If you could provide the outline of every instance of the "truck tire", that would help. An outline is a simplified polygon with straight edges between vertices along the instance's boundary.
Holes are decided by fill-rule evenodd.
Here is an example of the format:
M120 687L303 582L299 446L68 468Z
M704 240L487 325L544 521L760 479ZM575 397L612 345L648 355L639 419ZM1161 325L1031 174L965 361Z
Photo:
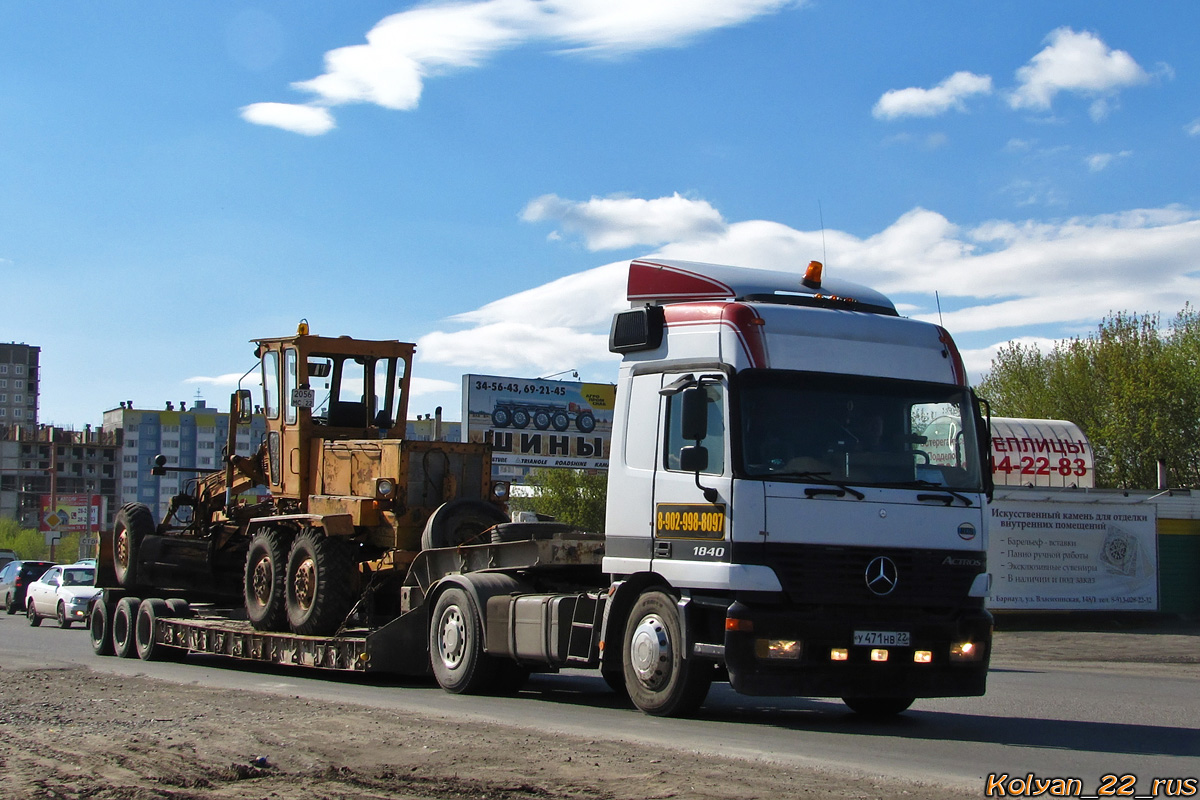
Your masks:
M345 619L353 605L353 587L356 565L345 542L329 537L312 528L305 528L295 538L287 559L285 595L287 621L292 632L301 635L329 635L334 633Z
M144 600L139 606L134 623L134 639L136 654L141 660L150 661L166 660L176 648L157 642L155 635L156 621L160 618L171 617L170 609L165 600L157 598Z
M258 531L251 540L247 552L244 570L243 591L244 606L249 620L255 629L265 631L286 631L288 622L286 594L286 569L292 536L282 530L266 528Z
M533 417L533 421L534 427L538 430L546 430L550 427L552 419L550 413L545 410L539 409L534 412Z
M172 617L185 619L190 618L194 615L189 603L183 598L167 598L166 602Z
M31 599L27 604L26 611L29 624L33 627L38 627L41 623L41 617L37 614L34 602Z
M509 517L496 506L483 500L460 498L439 506L429 518L421 537L421 549L453 547L468 543L487 544L491 538L480 535L495 526L509 521Z
M491 415L492 425L497 428L504 428L509 426L511 420L509 411L505 408L499 407L494 409Z
M431 618L429 651L434 674L440 686L448 692L459 694L478 694L493 689L499 666L495 658L483 653L483 628L477 611L464 589L451 587L439 596Z
M511 422L512 426L518 429L524 429L529 425L530 419L530 413L524 409L518 408L511 411Z
M133 658L137 656L135 637L136 620L141 601L138 597L125 596L118 602L112 614L111 637L115 655L124 658Z
M852 711L861 716L872 718L880 718L893 716L902 712L910 707L915 698L907 697L898 698L890 697L847 697L842 700Z
M594 416L589 412L583 412L578 415L575 422L577 429L583 433L590 433L594 430L596 425Z
M569 417L565 412L557 411L552 415L551 424L555 430L561 432L567 430L570 422Z
M684 639L674 598L661 591L652 590L641 595L631 610L624 635L623 660L625 682L630 698L637 707L648 714L659 716L685 716L695 712L704 701L713 678L713 664L693 657L684 659L682 650Z
M137 585L139 577L137 561L141 543L145 536L154 532L153 517L148 507L139 503L128 503L121 508L114 521L113 548L113 564L117 581L122 587L129 588Z
M112 607L101 597L93 604L89 618L89 633L93 652L99 656L112 656L115 652L110 632L112 621Z

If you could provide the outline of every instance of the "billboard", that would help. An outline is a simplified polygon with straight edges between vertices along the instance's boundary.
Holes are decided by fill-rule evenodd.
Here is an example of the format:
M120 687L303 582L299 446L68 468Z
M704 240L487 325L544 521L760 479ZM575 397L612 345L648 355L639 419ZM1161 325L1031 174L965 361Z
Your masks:
M992 594L988 604L991 609L1032 610L1114 610L1153 611L1158 609L1157 572L1157 509L1154 505L998 499L989 505L989 538L988 567L993 576Z
M607 469L615 398L615 385L480 375L463 375L463 441L493 444L492 468L499 474L505 474L505 468L557 467L591 469Z
M1072 422L1064 420L1007 418L995 417L992 421L992 456L993 478L996 486L1018 486L1094 488L1094 456L1090 444L1080 428Z
M41 495L40 500L39 530L44 533L53 533L57 534L100 530L102 495L76 494L59 494L57 495Z

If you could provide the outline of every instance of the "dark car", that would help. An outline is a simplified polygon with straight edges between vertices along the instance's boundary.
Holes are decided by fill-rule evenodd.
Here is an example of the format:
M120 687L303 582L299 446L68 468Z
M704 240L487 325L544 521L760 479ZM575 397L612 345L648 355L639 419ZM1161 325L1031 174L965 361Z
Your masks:
M37 561L13 561L3 567L0 571L0 590L7 613L11 615L24 610L27 589L30 584L40 578L50 567L54 566L53 562Z

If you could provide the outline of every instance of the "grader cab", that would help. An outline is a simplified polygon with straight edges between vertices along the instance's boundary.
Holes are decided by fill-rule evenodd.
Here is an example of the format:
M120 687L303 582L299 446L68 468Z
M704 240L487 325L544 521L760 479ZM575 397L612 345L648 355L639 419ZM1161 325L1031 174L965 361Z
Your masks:
M315 635L332 633L347 624L352 608L358 619L391 612L399 600L399 576L422 548L462 544L505 520L503 486L492 486L488 445L404 440L414 344L396 341L373 341L315 336L303 322L294 336L253 340L261 363L262 405L267 431L254 456L234 455L236 425L248 423L254 410L251 391L240 388L231 399L230 433L224 469L190 481L190 490L175 497L164 520L155 527L148 507L128 503L117 516L110 556L117 585L131 591L173 591L243 599L248 618L256 628ZM255 485L269 489L267 499L243 497Z

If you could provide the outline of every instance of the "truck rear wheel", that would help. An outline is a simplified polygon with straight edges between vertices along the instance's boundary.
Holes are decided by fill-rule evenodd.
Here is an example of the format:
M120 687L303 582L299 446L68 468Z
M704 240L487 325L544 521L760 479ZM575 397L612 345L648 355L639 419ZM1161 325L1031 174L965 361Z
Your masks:
M850 709L861 716L877 718L893 716L902 712L909 708L914 701L911 697L894 698L890 697L847 697L842 700Z
M576 419L575 423L578 430L583 433L591 433L595 428L595 417L589 412L579 413Z
M466 592L454 586L441 594L435 606L430 629L430 654L433 671L438 682L446 691L462 694L478 694L491 689L500 666L495 659L482 652L483 629L478 613Z
M536 429L541 430L545 430L549 428L551 424L551 416L549 412L539 409L534 412L533 417L533 422Z
M511 422L512 426L519 429L523 429L527 427L530 421L530 415L528 411L524 409L518 408L511 411Z
M291 632L302 635L328 635L334 633L345 619L353 605L353 587L356 566L345 542L331 538L311 528L306 528L297 535L288 555L286 577L286 615Z
M135 629L138 610L141 601L138 597L125 596L117 604L112 614L111 637L115 655L124 658L132 658L136 656Z
M492 412L491 419L494 427L499 428L503 428L508 426L510 422L510 416L509 412L506 408L498 407Z
M693 657L683 658L684 639L675 600L663 591L649 591L639 597L630 612L624 637L623 660L625 682L630 698L637 707L646 713L659 716L685 716L695 712L704 701L713 679L713 664Z
M114 521L113 548L113 564L118 584L127 588L137 585L139 577L137 559L141 543L145 536L154 532L153 517L148 507L138 503L128 503L121 508Z
M93 604L89 618L89 631L92 649L95 654L101 656L111 656L115 653L110 632L112 621L112 607L101 597Z
M557 411L552 415L552 425L555 430L560 432L568 429L570 422L569 417L565 412Z
M287 631L286 570L291 538L285 531L274 529L263 529L254 535L248 547L244 572L244 603L248 618L255 629L266 631Z

